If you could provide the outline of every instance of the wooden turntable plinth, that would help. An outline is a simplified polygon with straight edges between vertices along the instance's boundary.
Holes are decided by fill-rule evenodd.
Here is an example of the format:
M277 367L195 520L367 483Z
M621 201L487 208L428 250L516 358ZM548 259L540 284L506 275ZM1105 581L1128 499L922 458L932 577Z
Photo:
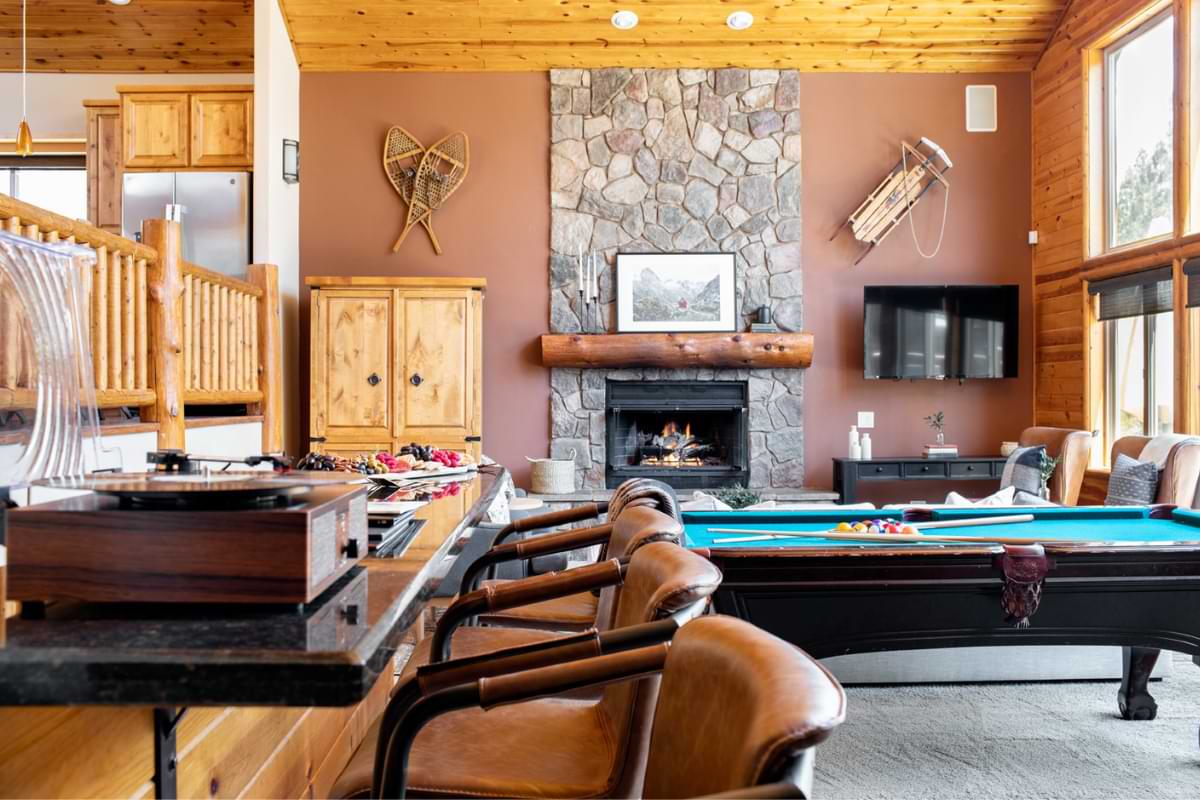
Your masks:
M170 508L124 504L114 497L92 494L14 510L8 516L8 591L10 600L72 599L96 602L246 603L273 604L310 602L367 555L366 487L350 484L319 486L281 503L235 508Z

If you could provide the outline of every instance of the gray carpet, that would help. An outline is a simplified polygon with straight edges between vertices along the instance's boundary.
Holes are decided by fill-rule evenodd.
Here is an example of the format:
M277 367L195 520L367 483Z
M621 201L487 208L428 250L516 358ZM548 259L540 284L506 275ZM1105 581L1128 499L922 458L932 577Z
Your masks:
M1156 800L1200 798L1200 747L1196 738L1200 721L1200 669L1187 657L1176 655L1172 674L1150 686L1160 708L1156 721L1126 722L1117 715L1115 682L848 687L848 720L817 750L815 792L819 800L865 800L869 798L968 798L972 800L1058 798L1082 799L1149 798Z

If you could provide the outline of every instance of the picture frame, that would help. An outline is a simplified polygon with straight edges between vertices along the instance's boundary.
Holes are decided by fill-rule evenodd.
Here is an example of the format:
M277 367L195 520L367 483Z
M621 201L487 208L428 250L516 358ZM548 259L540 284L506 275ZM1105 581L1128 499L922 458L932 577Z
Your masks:
M617 333L673 332L733 332L737 330L736 267L734 253L642 253L618 254L616 258Z

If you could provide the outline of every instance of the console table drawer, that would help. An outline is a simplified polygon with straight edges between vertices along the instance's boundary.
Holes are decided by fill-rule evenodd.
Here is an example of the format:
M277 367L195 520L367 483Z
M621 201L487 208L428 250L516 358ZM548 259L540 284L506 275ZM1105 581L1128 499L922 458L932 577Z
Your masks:
M901 465L898 463L871 463L867 462L858 466L858 477L861 479L899 479L901 476Z
M942 463L931 462L929 463L905 463L903 466L903 478L928 478L932 479L937 478L946 478L948 474L947 463Z
M949 473L952 478L992 478L992 470L991 463L987 461L965 461L949 463Z

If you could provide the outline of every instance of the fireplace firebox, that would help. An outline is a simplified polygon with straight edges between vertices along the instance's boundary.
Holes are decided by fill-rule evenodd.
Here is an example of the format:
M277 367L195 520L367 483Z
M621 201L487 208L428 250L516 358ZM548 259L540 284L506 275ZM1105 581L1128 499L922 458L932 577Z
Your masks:
M660 479L679 489L747 486L749 477L749 385L743 381L608 381L606 385L606 486L612 489L628 478L645 477Z

